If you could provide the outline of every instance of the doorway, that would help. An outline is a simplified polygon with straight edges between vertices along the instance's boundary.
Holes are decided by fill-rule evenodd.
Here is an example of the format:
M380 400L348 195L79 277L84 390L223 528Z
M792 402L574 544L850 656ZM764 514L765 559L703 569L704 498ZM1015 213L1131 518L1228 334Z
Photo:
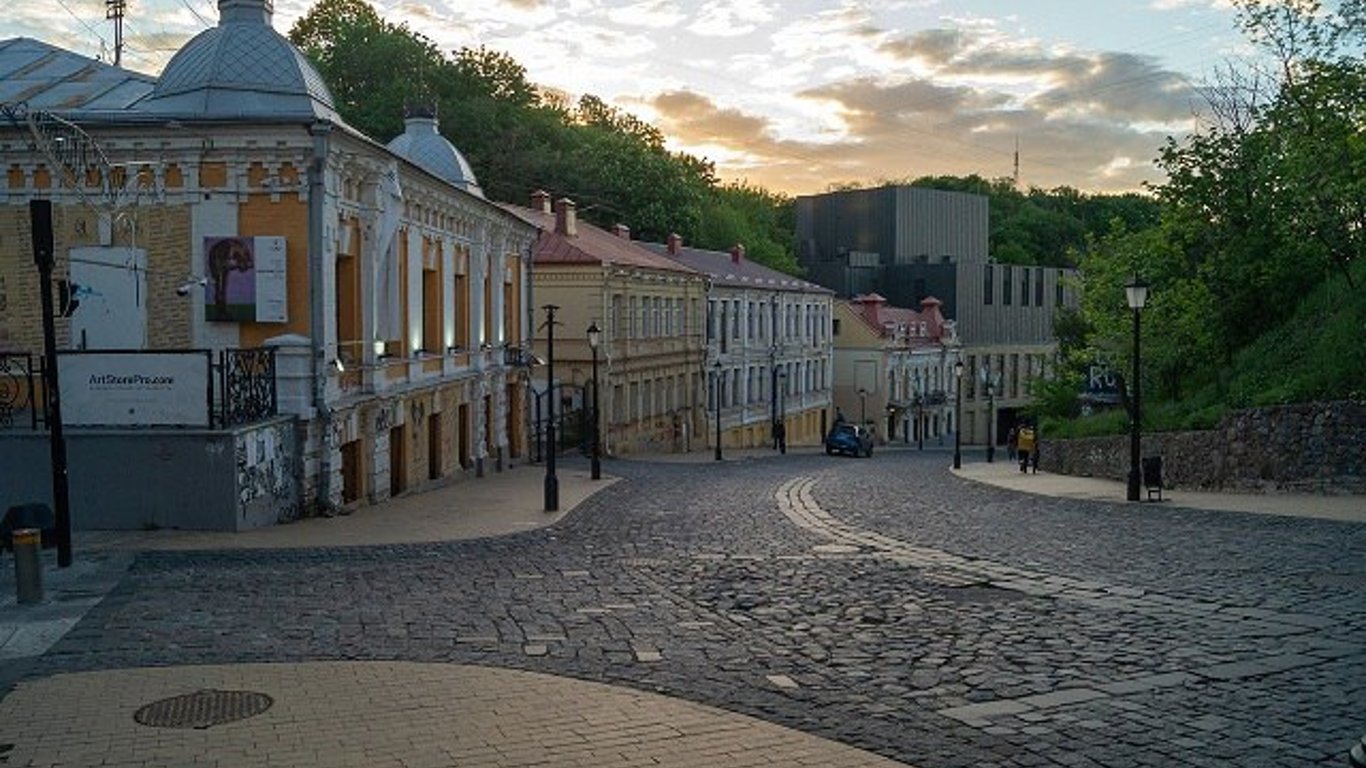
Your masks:
M428 446L428 479L435 480L443 477L442 422L442 414L434 413L427 418Z
M399 425L390 429L390 497L398 497L407 487L405 444L405 426Z

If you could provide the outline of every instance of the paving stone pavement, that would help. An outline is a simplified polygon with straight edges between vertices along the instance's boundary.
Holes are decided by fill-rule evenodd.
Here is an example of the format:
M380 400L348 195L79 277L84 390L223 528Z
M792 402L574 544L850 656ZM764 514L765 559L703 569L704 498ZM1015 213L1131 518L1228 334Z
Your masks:
M34 686L78 673L149 667L327 661L475 665L548 674L662 694L750 716L924 768L971 766L1340 766L1366 725L1366 524L1042 497L967 482L949 473L945 453L884 451L860 461L793 451L782 458L709 464L611 461L605 469L621 478L551 527L490 539L361 547L143 553L111 592L45 653L10 672Z

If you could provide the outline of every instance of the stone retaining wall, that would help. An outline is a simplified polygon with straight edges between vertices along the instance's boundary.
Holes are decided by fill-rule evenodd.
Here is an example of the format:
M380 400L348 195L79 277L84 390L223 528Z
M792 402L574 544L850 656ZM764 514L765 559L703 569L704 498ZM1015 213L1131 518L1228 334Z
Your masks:
M1254 492L1312 492L1334 494L1366 494L1366 403L1342 401L1239 410L1228 414L1213 430L1144 434L1142 441L1142 456L1160 455L1163 459L1163 485L1168 488ZM1125 435L1050 441L1045 434L1040 459L1040 467L1052 472L1126 480L1129 472L1129 437Z

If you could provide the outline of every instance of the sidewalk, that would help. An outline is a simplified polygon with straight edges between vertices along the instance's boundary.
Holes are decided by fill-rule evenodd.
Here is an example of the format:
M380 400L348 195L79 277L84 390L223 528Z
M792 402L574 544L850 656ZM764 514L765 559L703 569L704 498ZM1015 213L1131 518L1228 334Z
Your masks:
M1220 492L1204 492L1175 489L1162 491L1162 500L1149 502L1146 490L1141 493L1142 506L1177 507L1323 519L1345 522L1366 523L1366 496L1335 496L1300 494L1244 494ZM1019 472L1018 463L1003 459L992 463L981 461L964 462L960 470L949 470L960 478L1015 491L1062 498L1128 503L1126 483L1104 479L1055 474L1044 472L1026 474Z

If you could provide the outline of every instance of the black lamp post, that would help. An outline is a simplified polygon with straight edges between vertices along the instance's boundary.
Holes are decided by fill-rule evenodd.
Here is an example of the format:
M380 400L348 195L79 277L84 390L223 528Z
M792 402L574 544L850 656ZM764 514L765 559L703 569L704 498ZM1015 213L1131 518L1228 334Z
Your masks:
M1133 321L1133 359L1131 388L1132 394L1130 449L1130 468L1128 480L1127 497L1129 501L1140 501L1141 406L1140 363L1140 314L1146 303L1148 287L1136 274L1125 287L1127 303L1132 311Z
M546 512L557 511L559 506L558 481L556 475L556 455L554 403L555 398L554 357L554 342L555 312L560 308L556 305L549 304L544 306L547 316L546 324L547 332L547 405L546 454L547 460L544 484L544 508Z
M601 331L595 321L590 324L586 332L592 360L592 412L591 479L596 480L601 479L600 452L600 422L599 399L598 355Z
M981 370L981 378L986 390L988 401L988 413L987 434L988 442L986 454L988 464L994 462L994 408L995 386L997 382L992 376L989 365L984 363Z
M925 430L924 407L925 394L923 389L916 395L916 406L917 410L916 421L916 429L918 448L919 451L923 451L924 435Z
M958 360L954 365L956 395L955 418L955 443L953 465L954 469L961 469L961 430L962 394L962 379L964 368L962 361Z
M721 389L722 384L721 377L722 363L718 360L713 364L714 376L714 398L716 425L714 460L723 461L722 447L721 442L722 438L721 415L722 394Z
M785 369L779 369L778 374L779 390L778 394L779 400L779 449L782 454L786 454L786 389L787 373Z

